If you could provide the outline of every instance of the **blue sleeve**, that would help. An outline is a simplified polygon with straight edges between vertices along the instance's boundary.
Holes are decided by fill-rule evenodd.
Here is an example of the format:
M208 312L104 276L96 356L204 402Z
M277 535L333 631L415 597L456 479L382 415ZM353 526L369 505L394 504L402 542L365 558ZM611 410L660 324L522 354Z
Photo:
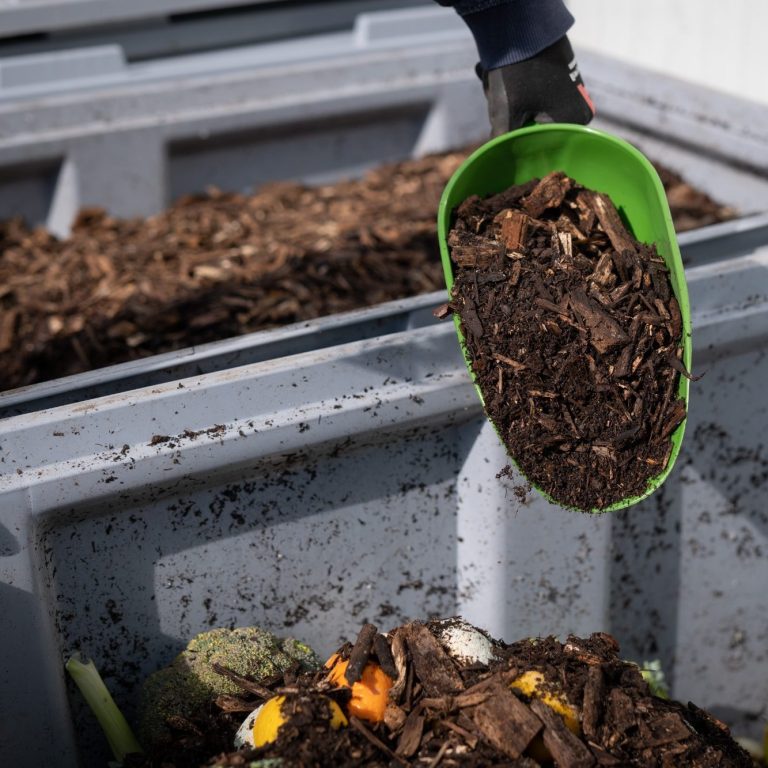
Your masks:
M482 67L489 70L530 58L556 42L566 34L574 20L562 0L436 0L442 5L452 6L463 18L475 38Z

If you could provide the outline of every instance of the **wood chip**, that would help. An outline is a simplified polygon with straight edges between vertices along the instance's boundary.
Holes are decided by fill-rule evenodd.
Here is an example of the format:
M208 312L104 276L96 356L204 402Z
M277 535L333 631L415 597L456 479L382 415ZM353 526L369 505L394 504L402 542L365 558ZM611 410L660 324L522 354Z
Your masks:
M681 360L673 354L667 355L667 361L671 368L679 373L690 381L699 381L704 375L694 375L689 372Z
M526 242L530 221L529 217L523 213L508 210L500 214L497 218L501 226L501 238L506 248L507 255L511 256L512 254L519 255Z
M398 677L398 671L393 656L388 639L380 633L375 635L373 642L373 650L377 658L378 662L385 674L394 680Z
M622 766L623 760L610 754L606 750L594 743L590 742L588 745L599 766L605 766L608 768Z
M421 700L421 704L424 708L439 711L445 714L459 709L476 706L484 702L490 695L489 691L475 690L471 690L455 696L446 696L434 698L430 698L426 697Z
M540 297L536 297L534 300L534 304L547 310L558 314L565 318L568 318L569 314L559 305L547 299Z
M587 279L596 282L602 287L609 290L615 285L617 276L614 272L613 260L610 254L606 252L601 255L593 272Z
M542 727L540 719L504 685L496 679L489 687L489 691L492 695L484 702L473 709L469 710L469 714L484 740L500 751L514 759L519 758Z
M228 679L244 690L254 694L265 700L270 698L275 694L272 690L249 679L218 663L214 662L211 666L212 670L218 674Z
M410 763L403 757L393 751L364 725L357 717L353 716L349 718L349 725L360 733L372 744L390 757L404 768L410 768Z
M225 712L242 713L250 713L258 706L252 701L247 701L236 696L225 694L221 694L216 698L215 705Z
M397 673L394 679L394 682L388 694L390 701L395 702L399 701L405 689L408 674L407 655L405 640L401 631L396 631L391 638L391 649Z
M17 324L21 313L20 309L11 309L0 314L0 353L8 352L13 347Z
M603 742L609 749L624 739L624 734L636 725L634 706L629 696L623 691L617 688L612 688L607 696L605 721L610 724L610 730Z
M385 710L383 720L388 729L393 733L397 733L405 724L407 717L406 712L400 707L390 702L389 702Z
M681 741L689 738L692 732L678 713L670 712L647 723L648 733L633 740L637 747L655 747Z
M568 232L558 232L556 236L558 241L558 247L561 254L567 258L572 258L573 254L572 235Z
M576 195L575 202L578 211L580 227L586 237L591 235L596 219L596 215L591 203L591 200L585 190L579 190Z
M595 741L598 737L598 730L601 720L602 702L604 694L604 677L601 667L592 664L587 671L587 679L584 690L582 706L582 728L585 736L588 740Z
M566 232L570 234L572 238L579 240L585 240L587 236L571 219L568 215L563 214L558 219L556 223L556 229L561 232Z
M525 370L528 367L524 364L506 356L496 353L492 356L498 361L503 363L508 366L514 370L519 371Z
M686 417L685 401L681 400L675 400L666 415L663 427L661 431L661 438L668 438L677 427Z
M476 305L466 296L465 301L461 314L463 323L466 329L477 338L482 338L484 331L483 326L476 309Z
M422 624L413 621L407 628L405 635L406 643L411 656L417 677L429 696L440 696L446 692L457 693L463 690L465 686L461 677L454 664L433 634Z
M680 336L682 332L682 317L678 301L675 297L671 297L669 301L669 308L672 331L672 335L675 339Z
M584 291L578 290L572 290L569 296L569 303L590 332L590 342L595 349L602 354L628 343L630 339L617 322L593 301L589 299Z
M378 631L374 625L366 623L361 629L350 654L349 662L346 668L344 675L347 682L351 685L357 682L361 679L363 670L368 661L373 645L374 639Z
M477 736L469 730L450 720L441 720L441 725L453 731L459 735L469 747L472 751L475 749L479 740L478 736Z
M558 768L589 768L595 764L595 759L585 744L567 728L563 718L540 700L534 698L530 705L531 709L544 724L543 739L545 746L552 755Z
M587 201L594 211L601 226L607 235L614 248L620 253L628 252L636 253L636 246L620 217L613 203L607 195L587 189L584 194Z
M407 758L413 756L420 746L424 728L425 718L421 711L421 708L417 708L408 715L401 733L396 750L397 754Z
M434 758L428 763L427 768L437 768L437 767L446 753L450 746L449 742L445 741L440 747L437 753Z
M468 268L489 268L502 253L502 244L490 241L486 238L466 232L462 233L452 232L448 240L451 258L458 266Z
M538 218L548 209L560 206L567 192L571 189L572 183L571 179L561 172L552 172L543 178L521 202L522 206L531 217Z

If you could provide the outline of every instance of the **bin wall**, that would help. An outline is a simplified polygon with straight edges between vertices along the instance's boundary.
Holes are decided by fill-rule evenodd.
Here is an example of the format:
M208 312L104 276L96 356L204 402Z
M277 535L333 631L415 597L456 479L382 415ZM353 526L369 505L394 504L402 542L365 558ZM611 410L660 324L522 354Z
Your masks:
M458 612L506 639L541 633L612 631L629 659L661 658L676 696L710 707L744 733L766 716L768 625L765 492L768 464L763 433L767 413L763 383L768 375L768 300L765 291L768 250L762 249L688 270L698 370L707 373L692 389L690 420L679 464L662 490L638 507L606 516L578 515L548 504L534 494L520 504L510 482L495 478L507 459L481 412L448 322L7 419L0 423L5 472L0 479L0 582L11 625L2 636L3 684L18 694L0 719L17 723L9 754L19 758L53 756L57 765L75 765L73 716L84 765L103 764L104 744L74 691L67 706L60 663L74 649L93 656L126 712L134 713L136 687L147 672L169 661L191 635L214 625L258 624L305 639L325 654L367 619L388 628L407 618ZM41 696L50 701L38 746L28 744Z
M510 482L495 478L507 460L481 413L450 324L387 327L358 341L346 331L334 342L282 359L231 357L230 368L168 381L3 420L0 425L0 682L0 730L6 760L15 764L104 765L106 750L97 729L64 679L61 662L76 649L93 656L125 711L134 714L136 687L145 674L170 660L191 635L212 625L257 624L296 635L326 653L367 619L387 628L407 618L458 612L506 639L541 633L613 631L630 659L661 658L677 697L692 699L749 732L767 712L768 626L765 489L768 467L764 437L768 336L768 251L757 235L741 248L713 234L698 246L708 255L689 270L696 368L707 375L692 387L690 422L677 468L662 490L637 508L603 517L575 516L532 496L520 504ZM269 177L271 156L299 159L290 171L317 180L388 159L446 148L481 137L487 130L471 41L456 18L435 29L432 11L362 20L354 33L196 57L132 66L98 79L0 94L0 217L23 212L64 233L77 206L98 202L120 215L149 214L219 172L238 186ZM582 64L604 114L602 126L622 133L723 200L748 211L767 209L765 112L757 107L585 55ZM234 160L246 156L253 167L244 175Z
M375 164L482 141L488 134L486 107L474 70L476 50L467 29L451 9L428 7L360 15L352 30L143 62L121 62L120 46L106 45L0 59L0 218L21 214L63 236L80 206L99 205L119 216L146 216L157 212L182 194L202 191L212 183L227 189L248 189L268 179L289 178L317 182L359 173ZM629 138L685 174L696 173L691 180L719 199L749 213L768 209L768 132L765 108L584 52L580 61L599 110L597 125ZM105 59L97 74L84 75L80 61L97 55ZM11 74L3 87L2 66Z

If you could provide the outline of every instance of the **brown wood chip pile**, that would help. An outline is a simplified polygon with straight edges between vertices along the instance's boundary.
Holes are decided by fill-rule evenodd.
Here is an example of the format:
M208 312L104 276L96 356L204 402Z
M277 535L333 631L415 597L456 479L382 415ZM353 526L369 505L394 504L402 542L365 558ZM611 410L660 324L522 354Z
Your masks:
M702 191L689 184L678 174L656 163L656 168L666 191L675 227L679 233L729 220L738 217L736 210L728 206L719 204Z
M0 223L0 391L146 356L432 291L444 286L436 242L436 210L444 185L466 155L465 150L377 168L361 179L313 188L291 183L270 183L251 196L210 190L207 194L183 198L165 211L147 219L119 220L96 208L81 211L70 237L61 241L41 228L30 229L18 218ZM673 192L685 205L684 226L733 215L670 176ZM697 205L701 218L693 221Z

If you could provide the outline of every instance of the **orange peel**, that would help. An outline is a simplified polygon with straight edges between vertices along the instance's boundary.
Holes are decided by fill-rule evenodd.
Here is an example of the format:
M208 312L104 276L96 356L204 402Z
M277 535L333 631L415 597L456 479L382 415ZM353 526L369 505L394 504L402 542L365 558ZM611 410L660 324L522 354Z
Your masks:
M345 674L349 661L341 658L339 654L333 654L328 660L324 666L329 669L327 677L328 681L339 687L351 688L352 695L348 705L348 715L374 723L382 722L388 702L388 693L393 684L392 678L386 674L378 663L369 661L363 669L360 680L351 685L346 679Z

